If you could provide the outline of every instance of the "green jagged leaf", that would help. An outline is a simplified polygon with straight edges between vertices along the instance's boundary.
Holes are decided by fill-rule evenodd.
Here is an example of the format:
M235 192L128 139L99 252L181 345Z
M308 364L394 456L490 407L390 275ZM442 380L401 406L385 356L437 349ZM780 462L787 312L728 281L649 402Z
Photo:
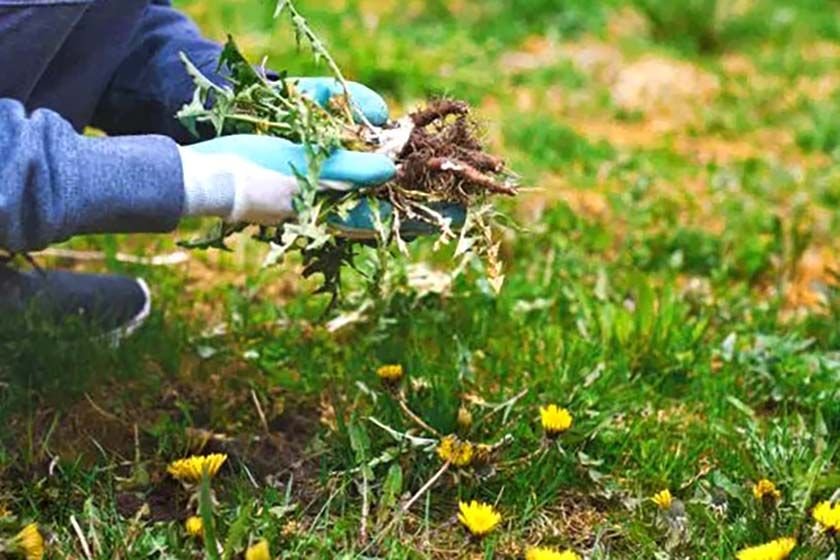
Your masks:
M184 248L205 250L213 248L228 251L232 250L225 243L227 237L244 230L248 225L244 223L240 223L230 224L223 221L217 221L211 229L198 237L190 240L183 241L179 241L178 245Z
M247 88L255 84L259 84L263 81L256 71L242 54L232 36L228 35L227 41L219 58L219 62L218 69L227 69L230 75L228 78L240 88Z
M358 421L354 420L348 424L348 431L351 447L355 454L356 461L360 466L366 463L370 448L370 439L364 427Z
M273 17L276 18L280 16L289 3L288 0L279 0L277 3Z
M190 103L183 106L176 116L185 127L186 127L193 137L198 137L197 125L200 120L205 116L206 112L205 106L201 89L197 88Z
M328 243L317 250L303 250L304 265L303 276L308 278L316 274L322 274L324 280L322 285L315 293L332 295L332 304L336 301L340 293L341 277L342 268L346 265L352 266L354 252L352 243L345 239L337 238L334 243Z
M246 501L242 507L236 519L229 529L227 537L224 544L222 555L222 560L229 560L234 557L235 551L239 548L246 538L248 533L251 510L251 503Z
M399 463L393 463L390 467L388 471L382 487L382 495L380 501L380 509L387 510L394 508L397 504L400 496L403 490L403 479L404 481L403 471Z
M225 89L216 84L202 73L190 60L184 52L180 52L179 55L181 60L185 66L187 73L191 77L197 88L197 93L201 94L206 92L215 91L220 93L224 93Z

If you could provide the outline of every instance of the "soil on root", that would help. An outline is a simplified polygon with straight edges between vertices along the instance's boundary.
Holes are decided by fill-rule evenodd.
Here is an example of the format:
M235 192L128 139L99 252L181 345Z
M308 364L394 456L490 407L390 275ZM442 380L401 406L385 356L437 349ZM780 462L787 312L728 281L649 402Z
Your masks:
M516 195L516 189L510 180L503 160L485 151L480 138L479 127L471 117L469 105L462 101L441 99L432 102L426 107L409 115L415 127L397 160L399 168L394 184L387 186L389 198L397 201L407 193L420 192L438 202L457 203L468 207L479 197L486 195Z

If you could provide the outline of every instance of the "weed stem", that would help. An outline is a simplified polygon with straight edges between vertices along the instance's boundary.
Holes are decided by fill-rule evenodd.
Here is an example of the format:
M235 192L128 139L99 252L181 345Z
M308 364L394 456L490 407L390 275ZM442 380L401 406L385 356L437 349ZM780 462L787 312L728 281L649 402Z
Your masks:
M433 434L438 438L442 437L442 435L411 410L408 405L404 391L400 391L397 400L399 406L404 413L416 424L424 430Z

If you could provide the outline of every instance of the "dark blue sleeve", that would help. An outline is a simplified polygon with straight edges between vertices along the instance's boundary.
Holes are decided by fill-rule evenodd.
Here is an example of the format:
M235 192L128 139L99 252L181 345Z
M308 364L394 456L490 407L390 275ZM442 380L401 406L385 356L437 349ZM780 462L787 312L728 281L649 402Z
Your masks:
M135 136L120 138L93 138L78 134L69 123L50 110L36 110L28 116L20 102L0 98L0 248L15 252L36 250L78 234L90 233L147 232L169 231L175 228L181 216L184 199L184 191L181 164L177 146L171 139L161 136Z
M204 74L221 82L216 72L221 46L202 37L194 23L163 0L155 0L148 8L133 41L129 54L118 70L97 109L93 124L112 135L153 133L167 135L182 144L196 141L174 116L183 105L192 99L194 84L186 72L178 53L184 52Z

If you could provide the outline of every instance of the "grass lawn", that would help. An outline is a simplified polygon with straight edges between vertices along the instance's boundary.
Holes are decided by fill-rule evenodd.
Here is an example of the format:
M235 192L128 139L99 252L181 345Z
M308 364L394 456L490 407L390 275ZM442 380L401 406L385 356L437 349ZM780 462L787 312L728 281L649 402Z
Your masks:
M200 223L189 223L175 236L110 236L74 239L64 249L98 251L102 260L35 256L42 265L137 274L152 284L157 311L144 329L115 352L74 333L35 332L25 340L0 328L0 535L10 536L34 521L47 540L47 558L243 558L245 549L265 538L275 558L523 558L531 546L574 551L585 559L724 559L747 547L789 536L798 540L790 559L829 559L840 538L815 528L813 506L840 494L840 286L840 4L830 0L665 1L515 0L316 0L299 3L349 76L384 93L397 116L433 94L469 99L485 124L487 139L524 178L522 196L501 206L512 224L500 233L507 282L497 297L476 270L393 289L381 314L336 330L320 319L327 299L313 294L318 282L300 279L300 262L262 270L263 246L242 237L230 253L192 253L185 262L161 266L133 264L118 255L167 255ZM296 76L325 74L271 16L274 5L266 0L182 0L178 2L212 38L232 33L249 56ZM167 473L167 464L191 454L227 454L199 513L194 493ZM495 506L501 523L483 539L470 536L458 519L458 503L476 500ZM451 434L472 446L468 466L447 465L439 456L440 441ZM539 411L552 403L568 409L573 423L558 435L547 434ZM447 257L422 240L411 245L413 260L445 271ZM205 540L187 534L185 519L203 515ZM402 380L385 383L376 373L384 365L402 366ZM761 479L775 487L757 499Z

